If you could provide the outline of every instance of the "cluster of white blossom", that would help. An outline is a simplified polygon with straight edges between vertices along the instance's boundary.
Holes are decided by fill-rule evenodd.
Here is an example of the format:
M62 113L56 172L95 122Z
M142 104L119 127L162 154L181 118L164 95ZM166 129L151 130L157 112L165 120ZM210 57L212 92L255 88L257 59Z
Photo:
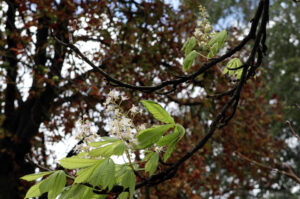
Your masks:
M111 136L114 136L122 140L126 143L129 148L135 148L133 147L137 145L137 139L135 138L138 131L142 130L146 128L145 125L143 125L136 127L134 123L133 122L133 118L138 114L142 113L142 110L137 107L138 106L132 105L132 106L126 114L124 110L123 110L121 106L120 106L122 102L128 99L126 96L120 96L118 92L114 90L113 90L111 91L110 91L106 100L104 104L108 111L112 112L113 114L112 120L110 123L109 132Z
M92 131L91 128L92 124L91 123L86 115L84 115L82 120L79 121L79 125L77 131L78 131L76 137L75 135L75 139L82 142L82 143L76 146L76 150L82 152L86 152L90 151L91 148L88 143L94 142L98 136L96 133L97 132Z
M197 40L198 40L199 46L204 47L206 47L210 39L214 33L213 31L213 27L210 23L209 19L209 15L207 13L206 8L201 5L199 5L199 12L201 17L198 19L197 23L197 27L195 30L194 35Z
M138 144L136 137L137 132L146 129L146 125L144 124L137 126L133 123L133 118L138 114L142 114L142 109L134 105L126 112L121 108L121 103L129 99L125 96L120 96L119 92L115 90L111 90L108 95L105 102L103 104L107 112L113 113L111 121L109 125L109 132L110 136L116 137L121 140L125 141L127 147L131 149ZM97 134L91 131L91 122L87 119L87 115L81 121L78 129L78 133L75 138L80 141L83 141L82 144L78 145L76 149L79 151L89 152L92 148L87 144L93 142L98 138L101 138Z

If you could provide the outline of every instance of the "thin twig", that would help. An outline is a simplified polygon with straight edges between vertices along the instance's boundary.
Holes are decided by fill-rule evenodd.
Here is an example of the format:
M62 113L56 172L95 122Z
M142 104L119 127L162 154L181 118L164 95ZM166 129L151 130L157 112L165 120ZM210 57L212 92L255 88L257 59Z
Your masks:
M289 121L286 121L286 123L288 126L290 130L296 138L300 141L300 136L297 134Z

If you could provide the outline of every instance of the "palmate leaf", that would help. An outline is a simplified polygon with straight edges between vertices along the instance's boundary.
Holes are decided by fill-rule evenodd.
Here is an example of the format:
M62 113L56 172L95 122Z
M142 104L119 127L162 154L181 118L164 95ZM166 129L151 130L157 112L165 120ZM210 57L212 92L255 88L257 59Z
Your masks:
M109 158L105 159L97 160L97 163L87 168L82 169L77 172L77 176L75 179L75 183L88 183L94 186L100 186L104 189L108 187L109 191L112 188L115 183L115 165L113 161Z
M241 68L242 69L233 70L229 70L229 68L232 69L238 68L238 67L242 66L242 63L239 58L233 58L235 59L231 59L227 64L223 71L223 75L224 74L228 73L229 76L232 76L234 73L236 77L238 79L240 79L242 74L243 69Z
M102 188L105 189L108 187L109 190L111 190L115 183L115 165L112 159L108 158L109 159L106 159L96 168L88 181L91 184L96 186L101 185Z
M27 181L31 181L36 180L46 175L48 175L54 172L55 171L51 171L47 172L44 172L33 174L26 175L20 178Z
M43 184L43 181L42 181L40 181L40 182L30 187L30 188L27 192L25 196L25 198L39 197L40 196L44 193L47 191L45 189L44 192L39 189L41 188L39 188L42 182Z
M175 123L173 119L169 114L169 113L162 108L161 105L158 104L152 101L144 100L140 101L153 116L156 119L167 124L175 124Z
M133 198L134 190L135 192L136 177L134 173L130 167L126 167L126 171L125 169L121 176L120 175L118 180L124 188L124 189L129 188L130 198L131 199Z
M143 161L148 161L154 152L152 151L147 152L146 154L142 160Z
M185 134L185 130L183 126L179 124L176 124L174 130L174 132L165 136L161 137L159 141L156 144L159 146L163 146L168 145L173 142L178 142Z
M62 193L59 199L103 199L107 198L107 195L97 194L94 193L92 188L79 184L73 184L72 186L65 188L65 189Z
M57 195L61 193L66 183L66 176L64 172L60 170L58 171L56 171L47 178L41 181L30 188L26 194L25 198L39 197L40 196L44 193L48 192L48 199L54 199L58 196Z
M176 132L177 130L179 133L179 137L178 141L182 139L185 134L185 130L183 126L179 124L176 124L174 131Z
M160 139L157 143L158 146L163 146L167 145L172 142L177 140L179 137L179 132L174 130L174 133L169 134L160 138Z
M57 172L56 172L50 176L49 176L47 180L49 180L49 184L41 184L41 186L39 187L46 189L47 187L49 188L48 195L48 199L54 199L62 192L64 187L65 187L66 181L66 176L64 172L63 171L59 171Z
M227 37L227 33L226 30L224 30L220 32L215 34L209 42L208 44L210 47L210 51L207 57L209 58L209 59L214 57L219 51L222 47Z
M126 148L124 141L117 141L99 148L95 149L94 149L91 151L89 153L90 156L95 157L101 156L104 157L109 157L113 155L117 155L118 156L123 155L124 152Z
M181 50L184 51L186 56L189 54L196 45L196 41L197 42L195 37L192 37L188 39L183 46Z
M166 162L171 155L174 150L177 143L176 139L175 141L174 141L168 145L167 151L165 152L163 157L163 161Z
M98 161L94 159L81 158L79 157L74 156L76 157L64 158L59 161L61 165L62 166L67 169L72 169L83 168L88 167L96 163Z
M176 124L175 128L174 129L174 133L178 133L178 135L177 139L173 139L173 141L171 141L168 143L168 147L165 153L164 152L163 161L166 162L171 155L175 148L177 143L180 141L185 134L185 130L183 126L179 124Z
M149 175L152 176L156 170L158 165L159 158L159 154L157 153L153 153L148 161L145 166L145 172L149 172Z
M218 49L221 49L223 45L226 40L227 36L227 32L228 31L224 30L223 31L216 33L209 42L208 44L209 46L213 46L214 44L218 44Z
M95 169L99 167L104 160L105 159L100 159L99 161L98 159L96 163L95 161L95 164L87 168L84 168L78 171L77 173L77 177L76 177L74 182L77 183L79 183L88 182L91 177L93 174Z
M191 67L194 61L197 57L199 54L197 51L194 50L190 52L185 58L183 62L183 71L188 71Z
M95 147L99 147L106 144L116 142L121 140L115 137L101 137L102 140L97 142L89 143L90 146Z
M161 125L152 127L139 132L137 136L138 141L139 143L137 147L137 149L143 149L151 146L161 138L161 136L171 128L175 127L174 126L173 124L168 124L166 125Z

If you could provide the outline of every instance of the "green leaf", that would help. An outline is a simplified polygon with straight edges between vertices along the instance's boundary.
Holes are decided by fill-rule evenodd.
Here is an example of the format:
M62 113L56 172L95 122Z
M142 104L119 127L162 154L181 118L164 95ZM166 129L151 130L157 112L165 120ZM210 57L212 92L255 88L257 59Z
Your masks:
M175 141L173 141L173 142L169 144L167 150L164 155L163 157L163 161L166 162L171 155L175 148L177 142Z
M174 131L178 131L179 133L179 137L178 141L182 139L185 134L185 129L182 125L178 124L176 124L175 129Z
M56 171L47 178L41 181L30 188L26 194L25 198L38 197L44 193L48 192L48 198L51 199L55 199L58 194L61 193L66 183L66 176L64 172L60 170L58 171Z
M158 146L163 146L167 145L172 142L177 140L179 136L179 132L174 130L174 133L169 134L160 138L160 139L157 143Z
M66 188L64 190L61 195L59 199L106 199L107 197L107 195L97 194L94 193L92 188L79 184L73 184L73 185Z
M240 70L237 70L235 74L236 74L236 78L239 79L241 78L243 70L242 69L238 69Z
M26 175L20 178L27 181L30 181L37 180L37 179L49 174L53 173L55 171L51 171L47 172L44 172L33 174Z
M105 144L112 143L118 141L120 141L120 139L113 137L101 137L102 140L97 142L89 143L90 146L95 147L99 147Z
M38 183L30 187L30 188L27 192L25 196L25 198L39 197L40 196L47 191L42 192L39 187L40 187L40 186L44 181L45 180L41 181Z
M185 52L185 55L188 55L196 45L196 38L194 37L192 37L188 39L183 46L181 50Z
M161 125L149 128L139 132L137 136L138 142L139 140L139 146L138 144L137 149L141 149L146 148L151 146L161 138L161 136L171 128L175 126L173 124L169 124L167 125Z
M213 46L214 44L218 44L218 50L221 49L227 37L227 32L228 31L224 30L220 32L215 34L209 42L208 44L209 46Z
M149 151L145 156L142 161L148 161L154 152L153 151Z
M152 176L156 170L158 165L159 158L159 154L155 153L153 153L149 161L146 163L145 168L145 172L149 172L150 176Z
M127 199L129 193L127 192L122 192L119 196L118 198L121 199Z
M115 183L115 165L112 159L108 158L109 159L106 159L96 168L88 181L91 184L95 186L101 185L103 189L107 188L107 186L109 190L111 190Z
M210 49L210 51L207 57L209 59L210 59L216 56L219 50L218 45L216 42Z
M242 69L232 70L228 70L230 69L234 69L239 67L242 66L242 63L239 58L233 58L235 59L231 59L227 64L223 71L223 75L224 74L228 73L229 76L233 76L231 75L235 74L237 79L241 79L240 78L242 74L243 69L241 68Z
M88 167L96 163L98 161L94 159L81 158L74 156L76 157L64 158L59 161L61 165L62 166L67 169L74 169Z
M125 189L128 188L129 188L130 198L131 199L133 198L133 196L135 189L136 177L134 173L131 169L132 168L126 167L128 168L120 178L122 179L120 180L122 185Z
M222 47L227 37L227 33L226 30L224 30L220 32L215 34L209 42L208 44L210 47L210 51L207 57L209 58L207 59L210 59L214 57L219 51Z
M97 162L93 165L87 168L82 169L77 172L77 177L76 177L74 182L77 183L79 183L88 182L94 172L95 169L99 167L104 160L105 159L100 159L102 160L97 160Z
M174 120L173 119L169 114L169 113L162 108L161 105L158 104L152 101L144 100L140 101L153 116L156 119L167 124L172 123L170 124L175 124Z
M89 155L93 157L97 157L100 156L105 157L109 157L113 155L115 155L119 156L123 154L126 148L126 146L124 142L119 140L119 141L114 142L110 144L104 146L100 148L95 149L89 152Z
M198 52L194 50L190 52L185 58L183 62L183 71L188 71L191 67L194 61L198 55Z
M66 181L66 176L64 172L62 171L57 171L46 179L49 180L49 184L48 199L55 199L59 193L60 194L62 192L64 187L65 187ZM42 186L45 186L45 184L42 184L41 187L42 189Z

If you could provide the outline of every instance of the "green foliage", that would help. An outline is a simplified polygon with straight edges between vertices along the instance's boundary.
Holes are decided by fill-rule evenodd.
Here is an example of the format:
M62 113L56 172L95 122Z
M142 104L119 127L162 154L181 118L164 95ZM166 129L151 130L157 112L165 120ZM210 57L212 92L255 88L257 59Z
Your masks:
M163 161L166 162L171 155L174 150L177 143L177 141L172 141L174 142L171 142L168 146L167 150L164 155L163 157Z
M77 177L76 177L74 182L77 183L79 183L88 182L91 177L94 173L95 169L99 167L104 160L105 159L100 159L102 160L97 160L93 165L87 168L80 169L77 173Z
M54 172L55 171L51 171L47 172L43 172L35 174L32 174L26 175L20 178L27 181L31 181L36 180L39 178L44 177L42 176L48 175Z
M158 165L159 158L159 154L157 153L152 153L150 158L147 162L145 166L145 172L149 172L149 175L152 176L156 170Z
M187 56L189 53L190 55L190 53L196 45L197 41L195 37L190 37L184 44L181 50L185 52L185 56Z
M98 156L107 157L111 157L109 156L115 155L119 156L123 154L126 148L124 141L120 141L120 140L118 141L114 141L114 142L99 148L93 150L89 152L89 155L92 157L100 157Z
M138 166L130 160L129 147L122 138L112 137L101 137L99 142L86 143L90 146L96 147L88 152L81 153L76 156L62 159L60 161L61 166L67 169L78 169L74 182L71 186L65 187L66 181L66 176L63 171L47 172L23 176L22 179L29 181L35 180L46 175L51 174L49 177L33 186L29 190L26 197L37 197L47 192L50 199L53 199L62 192L60 199L73 198L73 199L90 198L105 198L105 195L94 194L93 189L81 184L86 183L94 187L100 187L103 191L104 189L111 190L116 185L124 186L124 190L128 188L129 192L125 191L120 194L118 198L132 198L135 190L136 178L134 168ZM148 111L152 114L154 118L166 124L162 125L155 125L150 128L140 131L136 136L138 144L134 150L145 149L146 154L143 161L146 161L145 168L136 168L138 170L143 170L151 176L154 174L157 169L159 161L159 150L156 152L153 151L153 145L169 147L164 155L164 161L166 161L174 149L177 142L183 137L185 130L180 124L176 124L173 118L157 103L150 101L141 101ZM120 165L116 165L110 157L114 155L120 156L124 154L125 151L130 162ZM174 127L174 132L170 132L167 136L162 136L167 132Z
M98 161L94 159L83 158L75 156L76 157L64 158L59 161L61 165L62 166L67 169L72 169L83 168L88 167L96 163Z
M228 70L231 69L235 69L243 65L242 64L242 63L239 58L235 58L231 60L230 60L227 64L223 71L223 75L224 74L228 73L229 76L231 76L235 74L236 78L239 79L241 78L242 73L243 69L242 68L235 70Z
M106 144L111 143L118 141L121 141L117 138L113 137L101 137L102 141L94 142L90 143L89 145L93 147L99 147Z
M152 101L144 100L140 101L153 116L156 119L164 123L169 124L175 124L174 120L173 119L169 114L169 113L162 108L161 105L158 104Z
M114 179L115 173L115 165L112 159L108 158L109 159L105 159L95 170L93 174L90 178L89 182L94 185L96 186L99 185L104 189L108 188L110 191L115 183L115 177Z
M208 56L206 56L210 59L214 57L219 51L222 47L227 37L227 32L228 31L224 30L220 32L215 34L211 39L208 44L210 46L210 50Z
M48 192L48 199L54 199L58 196L57 195L61 193L66 183L66 176L64 172L60 170L58 171L56 171L47 178L41 181L30 188L26 194L25 198L38 197L42 195L44 193Z
M150 147L160 139L162 135L168 131L169 129L174 127L174 124L166 124L168 125L164 125L154 126L150 128L143 130L138 133L137 138L139 142L138 149L142 149Z
M197 57L199 55L197 51L194 50L190 52L185 58L183 62L183 71L188 71L191 67L194 61Z
M107 195L97 194L94 193L92 188L89 187L84 185L78 184L72 184L74 185L65 188L61 195L59 199L86 199L84 198L91 199L104 199L108 196Z
M133 196L135 188L136 181L136 177L134 173L130 167L124 167L124 168L119 174L117 181L121 183L121 185L125 188L123 189L129 188L130 198L131 199L133 198Z

